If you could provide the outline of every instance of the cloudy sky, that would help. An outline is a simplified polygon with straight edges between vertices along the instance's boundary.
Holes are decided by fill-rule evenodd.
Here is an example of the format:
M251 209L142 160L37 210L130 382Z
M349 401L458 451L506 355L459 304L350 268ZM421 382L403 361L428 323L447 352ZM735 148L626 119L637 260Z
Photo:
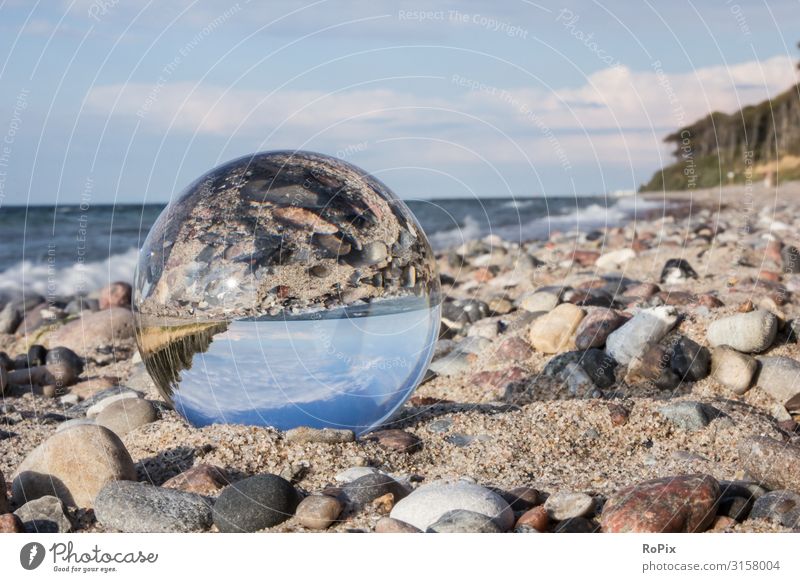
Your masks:
M663 136L713 110L729 112L780 92L796 81L799 0L677 0L536 2L528 0L395 1L381 0L328 1L134 0L0 0L0 204L163 202L205 171L226 160L263 149L309 149L343 157L380 177L404 198L589 194L636 188L670 158Z

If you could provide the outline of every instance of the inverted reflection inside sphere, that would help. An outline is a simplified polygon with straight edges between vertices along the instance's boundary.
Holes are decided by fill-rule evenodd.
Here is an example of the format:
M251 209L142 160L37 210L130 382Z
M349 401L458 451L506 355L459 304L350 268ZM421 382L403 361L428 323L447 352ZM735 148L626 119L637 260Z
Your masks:
M164 397L192 424L229 423L269 425L283 430L297 426L348 428L361 433L385 420L409 397L427 369L438 332L441 296L435 262L428 241L410 211L385 185L354 166L327 156L305 152L269 152L248 156L216 168L188 187L156 220L142 248L136 274L134 304L139 348L147 369Z

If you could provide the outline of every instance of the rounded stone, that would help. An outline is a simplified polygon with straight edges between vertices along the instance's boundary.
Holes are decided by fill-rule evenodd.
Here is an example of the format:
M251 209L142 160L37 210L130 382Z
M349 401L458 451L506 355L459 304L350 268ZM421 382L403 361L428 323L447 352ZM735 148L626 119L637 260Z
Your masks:
M375 525L375 533L422 533L422 531L412 525L390 517L381 517Z
M740 352L751 353L762 352L772 345L775 339L778 328L778 321L776 316L767 310L760 309L751 312L737 314L717 320L710 324L707 331L708 342L713 346L727 345Z
M123 398L112 403L103 409L95 418L96 423L113 431L119 436L123 436L134 429L157 420L158 413L154 405L145 399L133 398Z
M530 341L535 349L546 354L554 354L569 350L575 345L573 335L578 326L585 315L585 311L578 306L568 303L564 303L557 306L551 311L535 320L530 329Z
M540 532L546 532L549 522L549 518L548 513L544 506L537 506L527 511L518 519L515 528L524 527L530 527Z
M674 307L666 306L661 306L640 310L628 321L609 335L606 341L606 350L617 362L623 365L629 365L631 361L644 355L650 347L659 342L677 323L677 314Z
M60 498L66 505L91 508L98 492L110 481L136 480L136 471L127 449L116 434L104 427L93 425L79 425L56 433L32 451L15 471L12 486L13 498L17 505L47 495L54 495Z
M754 502L750 515L750 519L764 519L781 524L786 527L794 528L800 525L800 494L793 491L783 490L776 490L763 495Z
M502 533L502 531L493 520L485 515L471 511L460 509L456 509L447 512L440 517L436 522L427 528L426 532L431 533Z
M743 394L750 388L759 363L754 357L739 352L727 345L722 345L714 348L711 355L711 374L714 379L737 394Z
M334 523L341 513L343 508L341 502L337 499L333 497L325 495L312 495L303 499L297 507L296 513L296 517L300 524L310 529L320 530L327 529L330 525Z
M514 515L510 506L501 496L482 486L466 481L437 481L420 487L396 504L391 512L390 517L410 524L424 531L449 511L459 509L471 511L491 518L502 532L511 529L514 523Z
M372 502L376 499L390 493L394 496L395 501L402 499L408 494L404 486L390 476L382 473L370 473L345 484L342 489L344 495L351 503L357 506L362 506Z
M132 288L130 284L126 282L115 282L102 289L98 298L100 310L108 309L114 307L122 307L129 308L131 303Z
M292 517L299 502L297 491L288 481L277 475L271 474L260 474L237 482L226 487L220 494L213 508L213 522L221 532L252 532L275 526Z
M105 527L128 533L181 533L199 531L209 528L212 522L211 502L199 495L131 481L108 482L98 494L95 501L95 514L99 523Z
M65 533L72 530L73 525L65 510L64 505L60 499L54 496L47 495L27 502L13 513L21 520L25 533Z
M96 348L116 345L120 342L134 337L134 321L132 312L128 309L116 307L96 312L84 312L83 316L66 324L53 332L47 337L48 345L65 347L79 354L85 354Z
M800 491L800 446L790 444L766 437L755 436L742 439L738 445L739 458L743 468L766 488L773 489L784 489Z
M229 484L229 478L225 470L217 466L201 463L171 478L162 485L164 487L202 495L212 495L217 493L221 489Z
M788 410L793 411L800 409L800 362L791 358L782 356L774 357L759 357L758 361L760 365L756 375L755 383Z
M577 492L558 492L549 496L544 505L550 519L560 521L575 517L583 517L588 515L593 512L595 505L594 499L590 496L586 494Z

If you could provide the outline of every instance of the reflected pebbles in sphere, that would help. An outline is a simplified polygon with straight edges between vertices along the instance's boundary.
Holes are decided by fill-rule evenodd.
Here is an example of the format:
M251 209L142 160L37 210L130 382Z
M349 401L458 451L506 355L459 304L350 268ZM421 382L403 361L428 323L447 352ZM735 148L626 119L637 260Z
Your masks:
M306 152L276 151L245 156L212 170L185 189L159 216L142 247L137 268L133 301L139 349L148 370L165 399L192 424L235 423L273 426L283 430L298 426L347 428L361 434L388 418L410 396L427 368L439 328L441 293L434 257L427 239L409 209L383 183L354 166L329 156Z

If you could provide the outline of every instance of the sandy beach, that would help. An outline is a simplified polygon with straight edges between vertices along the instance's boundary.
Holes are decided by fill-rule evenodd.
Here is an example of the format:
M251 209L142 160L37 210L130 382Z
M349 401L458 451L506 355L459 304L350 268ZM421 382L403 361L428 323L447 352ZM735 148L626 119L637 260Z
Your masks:
M331 496L340 507L327 532L387 530L401 494L356 503L346 492L348 476L387 473L408 492L439 480L468 480L499 492L501 498L528 499L512 504L515 521L544 503L548 517L541 531L613 529L606 502L622 489L652 479L701 474L711 476L719 488L708 515L695 524L688 518L664 530L790 531L794 524L777 510L768 516L749 514L754 501L771 490L795 490L800 483L797 468L783 472L777 485L757 472L763 459L742 457L750 437L768 437L783 447L781 455L796 455L797 425L786 405L800 390L794 376L776 388L785 375L761 385L757 377L738 390L719 382L729 368L714 370L719 352L708 331L714 322L751 313L774 326L766 348L726 355L800 360L794 323L799 311L793 296L800 290L800 263L793 248L800 219L800 182L769 190L761 186L646 195L646 200L670 200L668 210L622 226L579 233L553 232L547 241L519 242L487 237L436 254L445 298L442 330L429 376L386 428L400 430L343 442L317 442L324 437L294 438L268 428L228 425L193 428L164 404L138 356L124 292L89 295L110 309L84 310L82 316L45 305L31 305L16 329L0 336L0 348L13 361L35 344L69 347L86 361L77 381L54 391L50 385L6 381L0 409L0 472L6 478L10 512L20 507L12 476L33 450L55 434L62 423L86 416L80 405L101 391L122 385L152 403L156 418L119 435L134 465L137 481L159 486L194 466L211 465L226 477L202 491L211 504L227 483L266 472L290 481L300 496ZM618 363L605 387L594 378L575 343L592 346L598 358L615 350L609 335L625 329L644 311L671 320L661 337L644 338L647 349L627 365ZM74 531L115 531L87 507L64 505ZM590 506L560 515L552 507L568 493L591 497ZM724 490L729 481L752 494L731 517ZM694 354L687 365L706 360L696 380L676 363L675 345ZM310 521L294 515L268 531L311 531ZM607 316L614 323L584 331L578 322ZM536 531L529 518L514 531ZM621 353L639 337L633 335L616 350ZM78 459L73 469L92 471ZM4 377L25 368L18 362Z

